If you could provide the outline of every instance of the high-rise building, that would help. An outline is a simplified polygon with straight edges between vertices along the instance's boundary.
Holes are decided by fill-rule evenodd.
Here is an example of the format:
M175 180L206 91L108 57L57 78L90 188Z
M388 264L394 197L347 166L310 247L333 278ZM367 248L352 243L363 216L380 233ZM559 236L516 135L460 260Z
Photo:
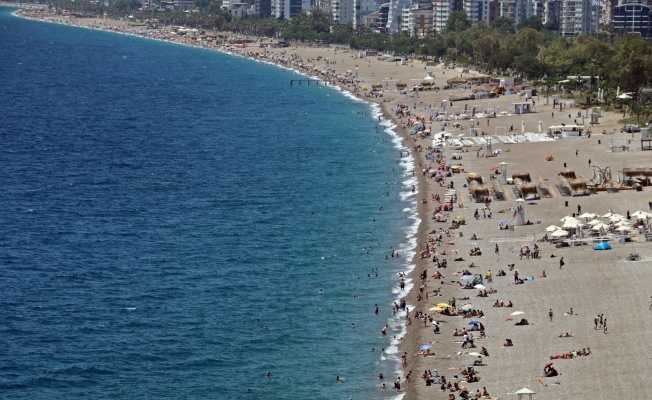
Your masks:
M307 12L310 11L311 1L309 0L272 0L271 9L272 7L272 13L275 18L279 18L292 19L294 16L303 11Z
M345 24L352 23L354 19L354 0L333 0L331 3L332 14L333 22L341 24Z
M513 19L515 27L520 23L521 19L528 18L535 14L535 5L533 0L500 0L500 16L508 17Z
M549 0L544 2L544 7L542 19L542 24L551 23L555 23L559 25L561 21L561 1L557 0L551 1L553 0Z
M589 35L597 33L599 25L599 5L592 5L592 0L562 0L561 8L560 35L563 37L574 37L580 34Z
M379 10L379 5L376 0L354 0L354 13L353 20L354 28L358 26L358 24L362 24L366 16Z
M625 33L630 32L639 34L646 39L652 39L652 8L648 5L640 3L634 0L627 0L616 6L613 16L613 22L614 30L619 33Z
M387 25L386 25L388 32L393 33L399 32L402 28L403 14L403 9L411 4L411 0L390 0L389 5L388 14Z
M433 23L435 31L441 32L445 29L448 20L453 10L453 0L437 0L433 5Z
M269 17L272 12L271 3L272 5L271 0L255 0L255 10L256 14L264 18Z
M463 0L463 8L466 12L468 17L472 24L476 24L483 20L488 24L491 22L490 17L490 0Z

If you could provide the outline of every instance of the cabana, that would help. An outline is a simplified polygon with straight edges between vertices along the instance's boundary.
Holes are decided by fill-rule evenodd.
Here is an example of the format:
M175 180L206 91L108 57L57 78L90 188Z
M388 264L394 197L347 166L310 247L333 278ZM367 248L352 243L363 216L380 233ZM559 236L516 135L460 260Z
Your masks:
M512 176L513 179L519 179L524 183L528 183L532 182L531 178L529 173L525 172L526 173L514 173Z
M479 187L475 187L471 188L471 194L475 201L476 202L483 202L486 197L490 197L490 192L488 188L481 187L477 186Z
M519 187L520 190L523 198L526 200L532 200L537 199L539 198L538 193L538 191L536 185L532 183L527 183L529 184L524 184Z
M573 180L569 182L569 185L572 192L572 196L583 196L588 194L588 190L586 182L582 180Z
M568 170L562 171L557 175L561 176L566 179L570 180L574 180L576 179L576 175L574 171L572 170Z

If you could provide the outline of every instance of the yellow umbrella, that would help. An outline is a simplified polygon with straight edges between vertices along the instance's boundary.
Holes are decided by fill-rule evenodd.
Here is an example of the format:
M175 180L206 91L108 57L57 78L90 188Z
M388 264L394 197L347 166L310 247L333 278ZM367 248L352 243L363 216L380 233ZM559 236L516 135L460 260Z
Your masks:
M440 303L436 305L438 306L436 307L451 308L452 308L452 306L446 303Z
M443 311L444 309L444 308L436 306L437 307L433 307L428 310L430 311Z
M362 88L361 86L362 90L366 90L367 88L367 86L362 86Z
M465 220L465 217L461 216L457 216L456 215L455 220L462 221L460 220Z

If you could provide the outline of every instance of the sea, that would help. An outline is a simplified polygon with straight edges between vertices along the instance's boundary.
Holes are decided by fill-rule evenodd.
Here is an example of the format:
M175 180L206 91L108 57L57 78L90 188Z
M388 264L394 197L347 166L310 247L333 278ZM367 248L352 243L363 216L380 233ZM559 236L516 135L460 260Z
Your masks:
M0 8L0 286L0 397L10 399L252 399L370 399L400 397L394 390L379 391L381 373L389 388L400 373L397 342L404 333L404 314L391 309L406 292L399 291L399 272L409 272L416 245L416 200L411 191L414 165L389 121L379 121L379 108L324 85L290 85L290 80L304 78L299 73L234 55L138 37L19 18L10 14L16 9ZM380 333L389 324L386 337Z

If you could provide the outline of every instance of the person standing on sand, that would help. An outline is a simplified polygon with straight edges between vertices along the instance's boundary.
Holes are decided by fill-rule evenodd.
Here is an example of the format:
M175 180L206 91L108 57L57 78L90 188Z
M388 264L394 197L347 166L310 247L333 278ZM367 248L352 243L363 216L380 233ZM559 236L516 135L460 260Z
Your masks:
M559 261L559 269L563 269L561 268L565 265L564 261L564 259L562 256Z
M607 332L607 320L608 319L604 318L603 323L603 331L605 335Z
M577 213L580 214L581 214L581 205L578 204L577 209L578 210Z
M599 317L600 316L596 316L594 319L594 330L597 330L598 329ZM652 300L651 302L651 310L652 308Z
M499 255L499 247L497 243L495 246L495 254L498 255Z
M551 323L553 320L553 312L551 308L549 311L549 317Z

